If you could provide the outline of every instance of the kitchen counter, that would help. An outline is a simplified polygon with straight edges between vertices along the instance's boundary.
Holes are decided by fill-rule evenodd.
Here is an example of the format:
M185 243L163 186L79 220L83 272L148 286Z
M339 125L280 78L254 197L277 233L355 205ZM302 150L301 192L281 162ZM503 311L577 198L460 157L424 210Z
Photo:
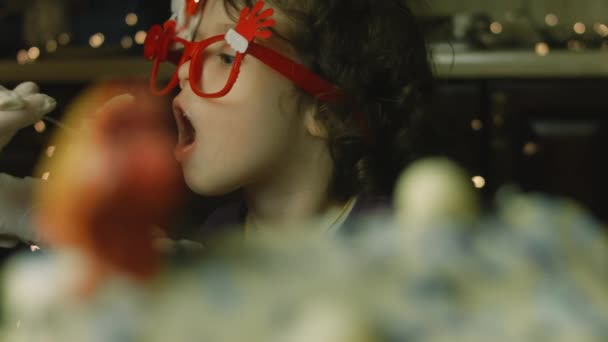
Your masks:
M579 52L563 51L554 51L545 56L541 56L528 51L497 51L481 52L459 51L451 52L435 52L434 57L435 70L439 78L477 79L482 78L601 78L608 77L608 51L583 51ZM39 82L72 83L119 77L147 76L151 68L151 63L138 57L108 58L64 60L46 60L24 65L19 65L13 60L0 60L0 82L4 83L30 80Z
M438 76L442 78L566 78L603 78L608 77L608 51L600 51L596 50L575 52L571 51L554 51L545 56L541 56L529 51L504 51L436 53L434 59Z

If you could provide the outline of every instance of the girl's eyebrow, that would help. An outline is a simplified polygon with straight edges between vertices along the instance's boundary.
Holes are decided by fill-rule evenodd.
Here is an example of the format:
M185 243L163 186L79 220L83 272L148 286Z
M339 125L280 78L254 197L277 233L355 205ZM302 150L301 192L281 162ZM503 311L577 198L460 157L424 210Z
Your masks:
M215 26L217 27L219 32L226 32L230 29L235 27L236 24L234 23L219 23Z
M223 34L227 33L229 29L233 28L237 25L234 23L218 23L213 26L214 30L211 32L217 33L213 35L215 36L216 35ZM196 32L196 38L200 37L204 34L201 33L200 27ZM212 35L208 36L211 37L211 36Z
M212 32L216 32L219 34L223 34L227 33L229 29L233 28L237 25L234 23L219 23L213 26L215 30ZM195 32L195 40L198 40L202 35L200 29L200 28Z

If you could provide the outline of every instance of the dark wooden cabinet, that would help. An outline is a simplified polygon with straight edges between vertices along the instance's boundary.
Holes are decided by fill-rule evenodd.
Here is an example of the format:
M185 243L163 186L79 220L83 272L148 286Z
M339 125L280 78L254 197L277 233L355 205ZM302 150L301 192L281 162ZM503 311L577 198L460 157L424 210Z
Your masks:
M485 80L445 80L439 81L434 114L446 121L445 129L451 130L445 152L466 167L472 175L479 174L486 180L485 194L489 200L497 189L506 184L515 184L527 191L537 191L570 198L580 202L603 220L608 220L608 202L603 197L608 191L608 167L607 158L608 137L606 116L608 109L608 79L489 79Z

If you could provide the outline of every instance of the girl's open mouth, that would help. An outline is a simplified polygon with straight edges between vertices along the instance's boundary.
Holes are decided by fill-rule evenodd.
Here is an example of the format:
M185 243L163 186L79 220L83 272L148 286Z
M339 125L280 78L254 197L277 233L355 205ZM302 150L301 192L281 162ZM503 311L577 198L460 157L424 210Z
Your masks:
M192 123L187 114L180 108L174 108L174 114L178 131L178 140L177 145L175 149L175 156L178 161L182 161L186 158L188 154L192 149L196 140L196 131Z

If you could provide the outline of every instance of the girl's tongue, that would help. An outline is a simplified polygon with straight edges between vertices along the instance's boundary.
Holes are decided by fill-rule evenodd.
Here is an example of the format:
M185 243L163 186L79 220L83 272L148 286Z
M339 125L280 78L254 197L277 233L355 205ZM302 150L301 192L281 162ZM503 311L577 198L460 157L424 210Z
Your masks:
M180 145L190 145L195 141L196 133L196 132L190 120L186 115L182 114L182 123L181 128L179 133Z
M196 139L196 131L190 120L184 112L178 111L175 114L178 131L178 141L177 145L175 149L175 157L180 161L182 161L186 155L186 154L192 147Z

